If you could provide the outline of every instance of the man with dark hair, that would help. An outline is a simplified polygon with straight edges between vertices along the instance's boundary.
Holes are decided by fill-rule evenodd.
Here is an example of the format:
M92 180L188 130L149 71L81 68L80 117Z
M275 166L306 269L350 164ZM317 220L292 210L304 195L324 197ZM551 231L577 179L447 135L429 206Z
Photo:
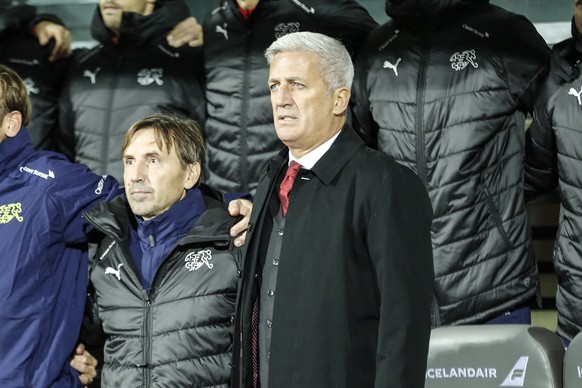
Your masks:
M85 165L72 163L59 154L46 151L35 151L25 126L31 116L31 106L25 84L11 68L0 65L0 235L0 327L0 348L2 352L0 359L0 387L77 387L80 383L89 384L96 375L94 359L80 346L76 348L84 310L88 274L86 224L81 214L105 199L111 199L120 194L118 182L112 177L94 175ZM228 206L233 215L249 215L248 203L236 201ZM237 235L247 227L243 220L232 228L231 235ZM69 367L69 357L76 354ZM80 377L71 367L83 373ZM239 237L234 244L242 243Z
M199 184L204 156L204 142L201 128L193 121L162 115L153 115L134 123L125 136L122 149L124 168L125 195L100 205L84 216L99 234L99 244L90 269L91 286L95 307L87 338L98 342L92 345L104 345L104 363L101 377L103 385L110 387L158 385L172 387L201 386L227 386L230 380L235 303L241 266L238 250L234 247L229 232L234 222L217 192Z
M69 365L69 358L74 354L83 315L87 277L86 241L84 223L80 214L102 200L114 198L118 184L112 177L96 175L80 164L72 164L59 154L46 151L35 151L25 126L30 119L31 107L25 84L11 68L0 65L0 233L0 341L0 387L74 387L80 384L79 376ZM89 383L95 375L94 363L83 369L88 358L75 361L74 367L85 370L82 383ZM77 349L81 356L84 350Z
M134 121L154 113L163 112L195 119L203 125L205 114L204 97L202 87L202 73L201 50L189 47L171 48L166 41L167 33L189 13L188 7L180 0L151 1L147 0L101 0L95 11L91 28L92 35L100 44L92 49L75 52L61 96L60 117L59 149L73 160L87 164L94 172L113 175L121 182L123 174L123 166L119 157L119 146L127 129Z

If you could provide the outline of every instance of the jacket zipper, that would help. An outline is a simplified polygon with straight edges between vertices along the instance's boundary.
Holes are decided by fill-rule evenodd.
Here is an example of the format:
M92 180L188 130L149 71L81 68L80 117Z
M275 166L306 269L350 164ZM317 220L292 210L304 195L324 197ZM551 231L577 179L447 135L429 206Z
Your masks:
M248 117L244 112L248 112L249 104L249 93L248 88L250 73L250 60L252 49L251 51L253 37L251 29L249 28L246 41L244 66L243 87L243 97L241 111L243 113L242 118L240 135L241 143L240 147L241 153L239 158L240 168L239 172L241 179L241 183L240 190L245 191L249 191L248 162L248 148L247 144L248 138Z
M151 358L152 360L151 337L153 324L152 303L152 297L145 288L142 292L144 299L144 329L143 333L144 337L143 344L144 357L143 374L144 387L150 387L151 381Z
M424 113L424 95L426 88L427 78L426 74L428 65L430 61L431 45L427 34L422 34L421 39L421 57L418 82L417 87L416 108L416 151L417 175L428 191L428 181L426 161L425 150ZM430 302L431 324L433 328L441 326L440 311L436 294L433 289L433 295Z
M421 58L417 88L416 108L416 153L418 176L428 190L427 171L425 153L425 140L423 127L424 121L424 94L426 87L426 73L427 65L430 59L430 44L425 42L429 38L425 35L421 37L422 41Z

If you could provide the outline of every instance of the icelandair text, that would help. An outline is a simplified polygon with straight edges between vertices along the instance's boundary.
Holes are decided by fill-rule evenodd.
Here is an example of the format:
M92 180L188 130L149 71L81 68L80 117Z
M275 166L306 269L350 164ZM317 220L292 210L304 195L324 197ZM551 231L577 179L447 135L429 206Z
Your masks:
M474 378L493 379L497 378L497 372L496 368L481 368L459 367L457 368L431 368L427 369L426 375L426 379L444 379L467 378Z

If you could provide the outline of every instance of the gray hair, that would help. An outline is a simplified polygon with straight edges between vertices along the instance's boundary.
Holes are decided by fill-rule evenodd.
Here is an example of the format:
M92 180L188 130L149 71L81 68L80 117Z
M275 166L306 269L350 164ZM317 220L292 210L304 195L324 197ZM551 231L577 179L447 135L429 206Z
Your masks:
M319 33L307 32L295 32L279 38L268 47L265 52L265 56L269 65L277 54L288 52L310 52L318 55L322 76L330 93L341 87L351 88L354 75L354 67L350 56L346 48L337 40Z

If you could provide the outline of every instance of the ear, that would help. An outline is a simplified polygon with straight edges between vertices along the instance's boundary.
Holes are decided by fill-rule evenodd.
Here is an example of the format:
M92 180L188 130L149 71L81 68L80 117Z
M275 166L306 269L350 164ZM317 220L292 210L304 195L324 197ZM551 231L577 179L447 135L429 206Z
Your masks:
M5 133L7 137L15 137L21 129L22 123L22 114L18 111L13 111L6 114L2 122L2 126L4 127Z
M187 174L184 181L184 187L186 190L190 189L195 186L198 182L200 178L201 172L201 167L200 163L192 163L194 164L189 164L187 168Z
M343 87L335 90L333 94L334 98L334 104L333 111L334 115L343 115L347 109L351 95L351 90L345 87Z

